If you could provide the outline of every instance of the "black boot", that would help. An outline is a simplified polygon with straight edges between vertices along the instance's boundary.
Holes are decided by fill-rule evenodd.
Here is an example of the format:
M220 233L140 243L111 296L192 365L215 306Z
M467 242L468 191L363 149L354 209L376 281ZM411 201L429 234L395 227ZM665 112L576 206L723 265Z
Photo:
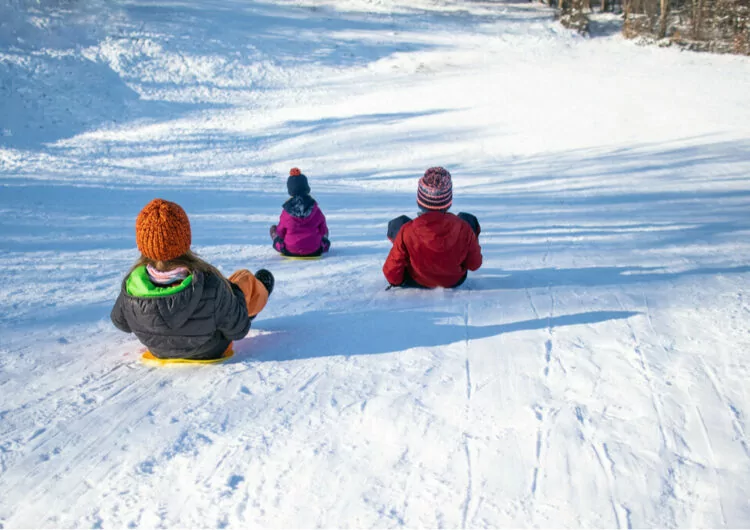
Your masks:
M269 295L272 293L274 286L275 281L273 274L269 271L265 269L260 269L255 273L255 277L265 286L267 290Z

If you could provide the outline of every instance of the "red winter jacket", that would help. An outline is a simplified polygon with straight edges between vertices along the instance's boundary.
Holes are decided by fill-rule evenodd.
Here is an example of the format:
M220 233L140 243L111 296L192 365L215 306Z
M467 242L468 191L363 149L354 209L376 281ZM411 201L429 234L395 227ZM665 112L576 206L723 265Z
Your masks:
M383 267L384 275L390 284L399 285L403 283L406 271L420 285L431 288L438 287L453 287L461 280L467 270L477 270L482 264L481 250L477 237L469 224L451 213L443 212L428 212L422 214L414 220L404 224L397 234L393 246Z

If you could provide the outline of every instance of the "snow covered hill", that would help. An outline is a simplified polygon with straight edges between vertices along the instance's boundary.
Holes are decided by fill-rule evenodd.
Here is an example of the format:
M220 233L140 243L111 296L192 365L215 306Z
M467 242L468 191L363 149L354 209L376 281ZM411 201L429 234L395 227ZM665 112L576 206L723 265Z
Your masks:
M750 527L750 60L637 46L615 35L585 40L562 29L543 6L524 2L344 0L263 3L247 0L62 2L12 0L0 8L0 271L0 528L33 527L676 527ZM194 248L224 271L265 267L277 274L277 291L230 363L208 367L150 368L141 364L138 340L113 329L108 316L124 273L136 257L133 220L154 196L179 202L192 218ZM384 230L389 218L415 212L416 180L431 165L444 165L454 175L455 211L471 211L481 220L484 266L456 291L386 291L381 267L389 249ZM302 167L329 222L333 246L330 256L318 262L282 262L271 248L267 227L279 217L288 169Z

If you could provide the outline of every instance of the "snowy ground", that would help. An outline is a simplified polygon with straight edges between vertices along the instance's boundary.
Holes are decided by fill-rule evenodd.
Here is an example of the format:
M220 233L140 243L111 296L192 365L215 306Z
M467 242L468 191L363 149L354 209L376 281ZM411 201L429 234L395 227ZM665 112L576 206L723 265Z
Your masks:
M0 527L551 527L750 527L750 60L635 46L614 35L585 40L562 29L535 3L340 0L266 3L238 0L67 2L64 10L17 0L0 7L0 256ZM239 267L267 267L277 275L277 291L230 363L214 367L149 368L139 363L140 343L112 327L107 317L125 271L135 258L134 219L143 204L156 196L180 202L191 216L195 249L227 273ZM385 223L397 214L414 214L416 178L430 165L445 165L454 174L455 208L480 217L485 265L459 291L384 291ZM279 217L288 168L302 167L330 223L334 250L321 262L281 262L269 246L267 226Z

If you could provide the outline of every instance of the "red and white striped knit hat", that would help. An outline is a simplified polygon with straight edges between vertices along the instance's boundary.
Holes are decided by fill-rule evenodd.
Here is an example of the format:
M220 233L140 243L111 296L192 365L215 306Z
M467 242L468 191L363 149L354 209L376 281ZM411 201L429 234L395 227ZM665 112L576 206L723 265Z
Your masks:
M450 173L442 167L433 167L426 170L424 175L419 181L417 196L417 202L419 206L426 210L434 211L447 210L452 204L452 182Z

